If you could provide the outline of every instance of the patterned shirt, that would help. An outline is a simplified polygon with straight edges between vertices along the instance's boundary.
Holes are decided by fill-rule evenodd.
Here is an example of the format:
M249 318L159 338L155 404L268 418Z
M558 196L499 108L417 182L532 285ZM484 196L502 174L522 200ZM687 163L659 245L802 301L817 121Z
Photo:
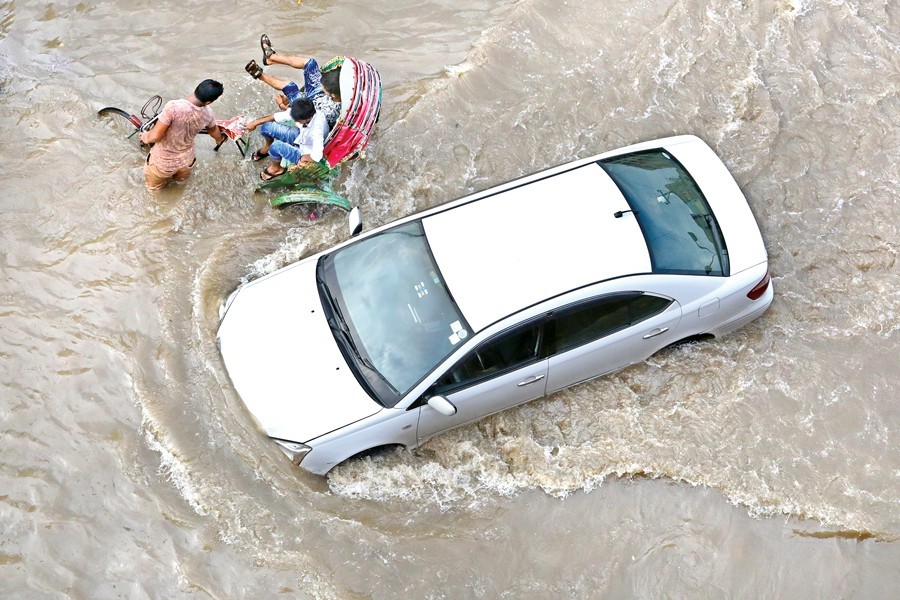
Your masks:
M180 169L191 165L195 159L195 136L204 128L209 128L215 125L215 115L209 106L196 106L185 98L168 102L159 116L159 122L167 124L168 128L161 140L152 147L150 154L150 160L158 169L164 172L174 172Z
M328 94L323 92L313 97L312 99L317 111L325 115L327 122L327 126L329 131L334 127L340 115L341 108L341 104L334 102Z

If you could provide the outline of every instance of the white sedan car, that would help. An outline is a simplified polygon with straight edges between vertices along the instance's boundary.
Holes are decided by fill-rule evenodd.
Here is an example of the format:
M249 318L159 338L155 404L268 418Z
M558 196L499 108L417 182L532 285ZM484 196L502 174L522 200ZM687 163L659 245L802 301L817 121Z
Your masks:
M235 389L263 429L297 465L319 475L358 453L389 446L415 447L436 434L647 359L657 351L676 342L723 335L759 317L773 301L767 255L757 223L739 187L713 151L696 136L679 136L639 144L541 172L397 221L239 287L224 304L217 343Z

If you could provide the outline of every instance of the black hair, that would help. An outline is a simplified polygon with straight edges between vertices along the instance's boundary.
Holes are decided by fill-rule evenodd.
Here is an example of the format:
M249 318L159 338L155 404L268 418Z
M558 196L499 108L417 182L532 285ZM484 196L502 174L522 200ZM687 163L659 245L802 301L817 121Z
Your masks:
M290 109L291 118L295 121L301 121L313 117L316 111L315 106L311 100L304 98L299 98L292 103Z
M323 74L321 79L321 83L324 89L328 92L336 95L340 98L340 78L341 68L337 68L329 71Z
M194 92L194 96L201 102L205 104L213 102L221 96L224 90L223 86L220 82L210 79L206 79L197 86Z

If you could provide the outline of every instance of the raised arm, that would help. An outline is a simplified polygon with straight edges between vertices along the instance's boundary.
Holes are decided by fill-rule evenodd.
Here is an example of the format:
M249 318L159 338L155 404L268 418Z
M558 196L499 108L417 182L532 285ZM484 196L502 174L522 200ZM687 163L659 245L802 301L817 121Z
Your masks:
M273 114L253 120L246 124L245 130L252 131L264 123L276 120Z

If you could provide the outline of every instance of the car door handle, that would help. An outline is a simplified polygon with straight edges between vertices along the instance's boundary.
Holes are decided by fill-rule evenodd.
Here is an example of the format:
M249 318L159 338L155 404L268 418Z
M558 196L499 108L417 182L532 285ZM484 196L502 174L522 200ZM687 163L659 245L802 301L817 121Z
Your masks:
M540 375L534 376L528 379L517 384L518 387L522 387L534 383L543 379L545 375Z
M660 335L667 332L669 329L669 327L665 327L657 330L653 332L643 336L643 339L649 339Z

